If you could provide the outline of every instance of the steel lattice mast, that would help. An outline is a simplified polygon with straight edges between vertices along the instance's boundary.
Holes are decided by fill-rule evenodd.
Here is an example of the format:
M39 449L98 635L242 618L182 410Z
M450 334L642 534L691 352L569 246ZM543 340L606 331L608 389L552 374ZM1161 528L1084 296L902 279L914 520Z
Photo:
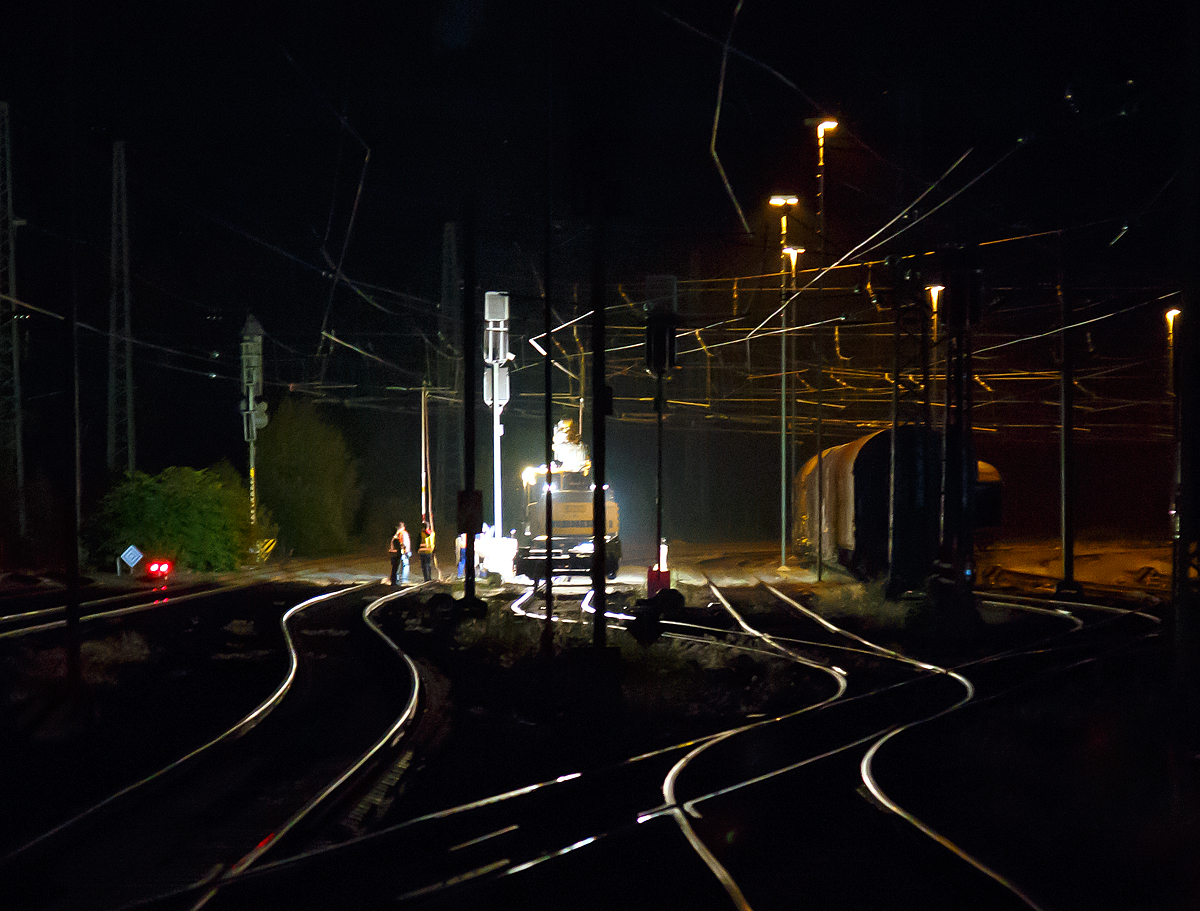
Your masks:
M124 469L131 473L135 470L136 458L132 361L131 300L129 266L128 212L127 199L125 144L119 140L113 144L113 160L109 330L108 367L107 466L110 471L116 471L124 460Z
M898 265L893 270L893 355L888 516L888 595L894 597L910 589L920 590L925 586L934 548L935 530L932 523L936 515L931 505L937 498L935 465L937 454L932 451L933 431L930 354L933 290L927 290L917 270ZM904 427L917 428L918 452L916 467L907 463L902 450L901 432ZM918 517L921 527L905 527L904 517ZM873 296L868 279L868 293Z
M4 472L11 472L16 509L18 535L21 542L27 538L23 446L23 425L19 327L21 322L16 293L15 260L15 231L19 223L14 214L9 107L6 102L0 102L0 218L0 295L4 295L0 323L0 431L3 435Z

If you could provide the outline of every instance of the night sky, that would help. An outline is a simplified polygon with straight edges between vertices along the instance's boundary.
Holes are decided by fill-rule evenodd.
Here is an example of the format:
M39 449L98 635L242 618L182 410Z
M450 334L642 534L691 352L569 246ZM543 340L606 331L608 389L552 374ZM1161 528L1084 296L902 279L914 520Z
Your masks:
M1143 509L1129 526L1159 534L1169 456L1162 312L1180 286L1179 232L1186 42L1185 4L910 4L737 2L576 4L455 0L428 3L70 4L53 1L6 12L0 93L10 110L19 299L39 307L105 331L108 321L112 145L126 142L140 468L246 460L238 412L238 335L250 312L264 325L268 402L291 393L324 400L355 442L370 496L404 499L416 484L414 388L437 371L435 352L455 342L460 313L443 303L443 225L456 223L458 280L465 262L463 219L473 225L476 291L509 290L513 299L514 400L506 417L512 466L541 461L541 364L525 339L541 331L544 287L564 322L590 309L598 237L609 307L610 365L617 401L610 469L633 540L642 539L653 507L652 383L640 366L641 306L647 275L678 275L684 335L672 399L668 423L672 452L667 495L675 535L769 538L778 521L777 338L739 342L779 304L778 215L764 203L773 191L799 194L793 239L816 251L814 116L834 116L842 125L828 137L825 204L830 257L845 254L936 185L860 262L1006 239L982 249L986 304L975 346L987 349L1057 328L1055 286L1060 269L1080 318L1100 317L1080 341L1091 448L1084 454L1084 478L1105 477L1150 437L1152 454L1123 494ZM978 356L979 371L1024 379L982 391L980 453L1005 474L1014 529L1041 531L1057 520L1030 505L1055 492L1053 410L1057 337L1005 345ZM842 376L844 419L826 422L826 446L856 438L887 413L857 396L889 362L887 319L866 286L884 288L883 270L838 272L802 317L844 315L845 327L820 355L864 370ZM29 456L38 488L60 488L68 456L63 323L34 313L24 331ZM80 330L86 495L103 489L105 336ZM480 488L489 488L490 426L480 410ZM1125 502L1093 502L1083 511L1097 528ZM321 366L321 326L379 361L337 344ZM719 88L722 92L716 149L728 178L728 191L710 153ZM808 336L799 339L797 379L810 382ZM808 412L801 412L800 456L815 452ZM347 282L330 280L339 259Z

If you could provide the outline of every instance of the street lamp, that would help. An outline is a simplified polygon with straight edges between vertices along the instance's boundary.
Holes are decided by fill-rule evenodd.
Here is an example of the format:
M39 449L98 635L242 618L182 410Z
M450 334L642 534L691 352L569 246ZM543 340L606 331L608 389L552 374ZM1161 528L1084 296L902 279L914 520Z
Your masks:
M945 291L945 286L938 284L932 284L926 287L930 296L931 308L932 334L932 341L935 345L938 340L939 316L939 306L941 294Z
M1177 308L1172 308L1166 311L1165 316L1167 327L1168 357L1168 373L1167 386L1169 395L1175 396L1175 372L1174 368L1175 354L1175 321L1182 311Z
M797 449L797 437L796 416L798 412L798 402L795 387L788 403L789 414L787 431L789 466L788 479L789 485L787 497L790 504L792 495L791 490L792 476L800 464ZM788 301L784 304L796 310L795 300L797 296L796 285L796 269L798 256L805 252L805 248L797 246L785 246L782 253L786 258L786 268L788 272ZM797 340L794 333L788 340L789 352L789 363L797 364Z
M821 267L826 266L825 221L824 190L824 174L825 164L824 157L825 133L835 131L839 123L834 120L824 120L817 125L818 154L818 187L817 198L818 220L818 233L821 239Z
M818 496L817 519L817 579L821 582L823 566L824 496L822 402L823 382L823 358L820 346L820 330L818 326L817 331L818 379L816 392L817 406L817 476ZM838 125L836 120L827 119L818 123L816 128L818 145L818 182L817 199L820 266L823 270L827 264L824 187L825 176L824 146L826 133L835 130ZM818 294L823 287L823 275L822 284L818 286Z
M787 228L788 214L792 207L798 204L798 197L793 194L777 194L770 197L769 204L781 209L780 232L781 266L781 305L780 309L781 331L780 417L780 465L781 553L780 567L787 567L787 511L788 489L787 427L787 312L788 268L783 264L790 259L794 273L795 255L787 243Z
M1179 501L1182 491L1183 461L1181 417L1181 403L1176 393L1175 352L1175 323L1182 313L1179 308L1171 308L1164 313L1167 325L1168 361L1167 392L1171 400L1172 414L1172 432L1174 447L1173 480L1169 503L1169 515L1172 543L1172 593L1176 595L1183 591L1181 580L1186 580L1189 558L1185 551L1179 512Z

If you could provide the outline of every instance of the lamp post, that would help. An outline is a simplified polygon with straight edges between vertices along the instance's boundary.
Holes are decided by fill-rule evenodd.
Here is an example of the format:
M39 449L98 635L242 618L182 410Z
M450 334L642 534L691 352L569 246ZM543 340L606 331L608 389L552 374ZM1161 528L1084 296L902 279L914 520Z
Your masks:
M939 307L942 294L945 290L945 286L937 283L927 286L930 303L930 355L935 362L937 358L937 346L939 341L940 312ZM925 403L924 423L927 430L935 430L944 431L944 412L936 421L933 417L932 408L937 401L937 375L935 370L931 374L924 399Z
M818 368L816 396L817 404L817 479L818 493L817 520L818 529L817 542L817 579L821 582L823 569L824 520L823 427L822 423L823 359L820 343L819 323L816 333ZM837 121L827 119L818 123L816 128L818 145L817 200L820 267L824 269L827 265L827 251L825 221L825 200L824 196L825 168L824 154L825 134L836 129L838 125ZM823 286L823 275L822 284L818 286L819 293Z
M788 487L787 430L787 304L788 270L783 264L789 257L787 239L787 227L788 213L798 202L798 197L791 194L776 194L769 198L770 205L781 209L780 228L781 272L781 306L780 310L781 330L780 419L780 458L781 568L786 567L787 547L787 503Z
M1173 475L1169 506L1169 514L1172 543L1172 595L1180 591L1178 579L1186 578L1187 564L1181 548L1182 537L1179 511L1179 501L1183 476L1183 455L1181 439L1181 405L1177 392L1175 355L1176 321L1181 316L1181 309L1171 308L1166 313L1168 357L1167 389L1172 411L1172 434L1174 449Z
M1181 310L1177 308L1170 308L1165 314L1167 329L1168 355L1167 389L1169 396L1174 397L1176 393L1175 382L1175 321L1181 315Z

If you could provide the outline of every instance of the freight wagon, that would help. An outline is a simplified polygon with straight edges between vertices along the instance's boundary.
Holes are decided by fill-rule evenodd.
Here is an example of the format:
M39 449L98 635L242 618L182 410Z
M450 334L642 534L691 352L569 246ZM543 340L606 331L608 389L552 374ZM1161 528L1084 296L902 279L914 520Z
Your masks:
M822 452L823 522L818 523L818 459L814 455L794 478L792 543L796 554L816 558L818 546L824 562L843 565L859 578L874 578L888 572L889 501L892 431L888 428ZM923 578L932 568L940 509L941 487L941 434L910 425L901 427L897 436L896 479L897 496L893 575L913 579ZM978 461L975 474L975 527L983 529L1000 524L1002 481L998 471L988 463Z

